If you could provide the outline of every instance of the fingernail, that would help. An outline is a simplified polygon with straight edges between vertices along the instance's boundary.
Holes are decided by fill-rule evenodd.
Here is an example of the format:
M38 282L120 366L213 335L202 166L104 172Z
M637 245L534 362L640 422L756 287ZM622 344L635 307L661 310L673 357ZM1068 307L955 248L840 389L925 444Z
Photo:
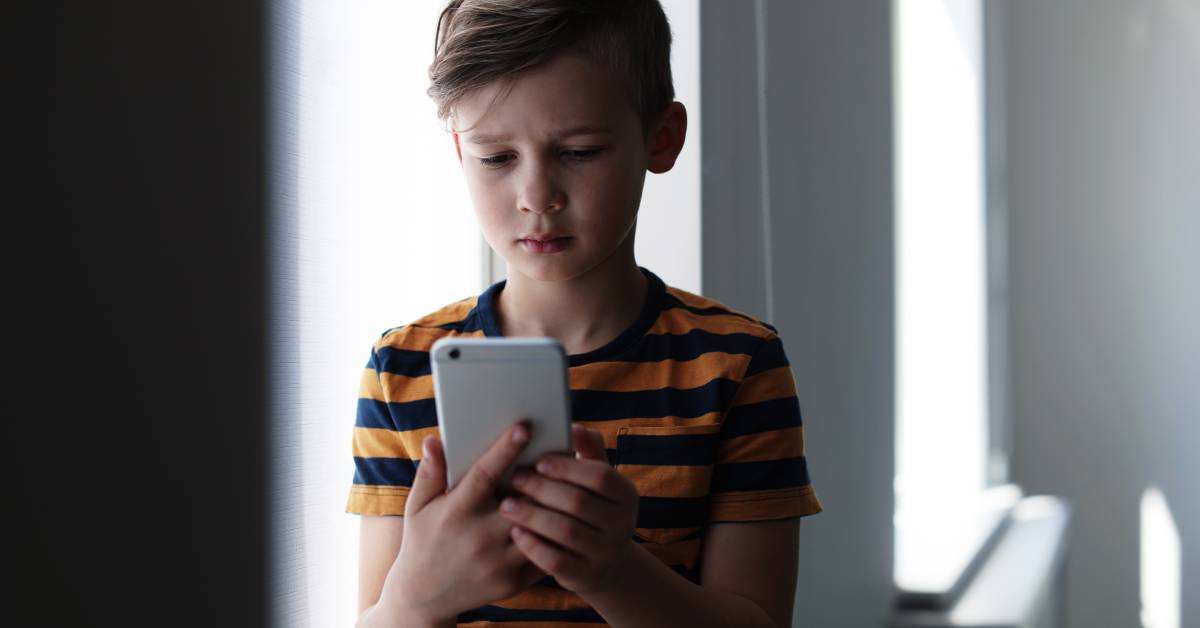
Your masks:
M512 478L512 484L516 487L520 487L526 483L527 479L527 475L523 473L517 473Z
M522 444L526 442L528 438L527 428L523 425L518 425L513 430L511 434L511 439L514 444Z
M554 468L553 463L549 460L544 459L538 462L536 466L537 470L541 473L546 474L550 473Z
M423 440L422 445L422 451L424 457L431 457L431 446L430 444L431 440L429 436Z
M518 527L512 527L512 534L514 538L521 537L526 532L522 528Z
M503 512L510 513L514 512L517 508L517 504L515 500L511 498L507 498L502 501L500 508Z

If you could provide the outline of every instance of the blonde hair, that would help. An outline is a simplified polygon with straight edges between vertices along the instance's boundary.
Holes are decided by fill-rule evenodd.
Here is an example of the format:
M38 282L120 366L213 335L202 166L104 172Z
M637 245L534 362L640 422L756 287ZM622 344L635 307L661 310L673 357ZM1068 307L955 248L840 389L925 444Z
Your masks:
M435 58L429 69L430 83L427 93L437 103L439 120L449 120L455 104L469 93L496 80L509 80L565 52L579 52L625 79L632 105L642 121L643 131L649 131L659 113L675 99L670 64L671 35L668 21L658 0L451 0L439 16L435 46Z

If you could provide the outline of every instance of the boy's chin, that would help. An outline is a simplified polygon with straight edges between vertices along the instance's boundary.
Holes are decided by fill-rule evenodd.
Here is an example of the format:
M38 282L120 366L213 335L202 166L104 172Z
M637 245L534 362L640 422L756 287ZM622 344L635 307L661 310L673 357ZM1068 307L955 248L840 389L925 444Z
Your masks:
M545 259L539 260L517 259L506 260L509 275L517 273L524 277L534 281L545 282L558 282L570 280L583 274L590 268L585 264L581 264L577 261L564 259Z

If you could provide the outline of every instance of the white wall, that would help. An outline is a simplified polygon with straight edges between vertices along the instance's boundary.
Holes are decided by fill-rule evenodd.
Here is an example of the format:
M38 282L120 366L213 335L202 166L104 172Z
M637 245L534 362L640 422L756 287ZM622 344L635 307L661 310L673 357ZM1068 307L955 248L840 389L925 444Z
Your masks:
M677 100L683 103L688 110L689 124L684 147L671 171L661 174L647 173L639 212L635 255L638 263L656 273L669 285L693 292L701 291L701 215L700 184L701 129L699 0L660 0L672 31L672 71Z
M703 192L704 285L706 294L777 325L796 376L804 419L812 480L827 510L803 522L794 625L875 627L887 620L893 588L894 402L892 60L890 3L882 0L800 2L761 0L757 2L704 2L701 7L704 119Z
M1008 85L1014 423L1013 475L1028 491L1061 494L1077 507L1068 581L1071 627L1139 626L1138 514L1142 493L1148 485L1160 486L1181 537L1184 602L1182 626L1200 627L1200 470L1196 450L1200 442L1200 103L1200 2L1192 0L1013 2L1009 21Z

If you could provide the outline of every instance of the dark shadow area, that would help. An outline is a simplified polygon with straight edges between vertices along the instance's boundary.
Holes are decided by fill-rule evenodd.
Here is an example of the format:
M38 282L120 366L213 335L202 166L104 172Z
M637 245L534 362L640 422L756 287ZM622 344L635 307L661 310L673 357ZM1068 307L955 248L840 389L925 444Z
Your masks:
M16 200L4 203L11 221L8 271L17 289L6 300L12 315L4 354L11 377L6 394L4 450L6 607L0 623L9 626L261 626L266 624L265 340L262 71L264 11L257 2L27 2L16 9L18 81L5 91L18 103Z

